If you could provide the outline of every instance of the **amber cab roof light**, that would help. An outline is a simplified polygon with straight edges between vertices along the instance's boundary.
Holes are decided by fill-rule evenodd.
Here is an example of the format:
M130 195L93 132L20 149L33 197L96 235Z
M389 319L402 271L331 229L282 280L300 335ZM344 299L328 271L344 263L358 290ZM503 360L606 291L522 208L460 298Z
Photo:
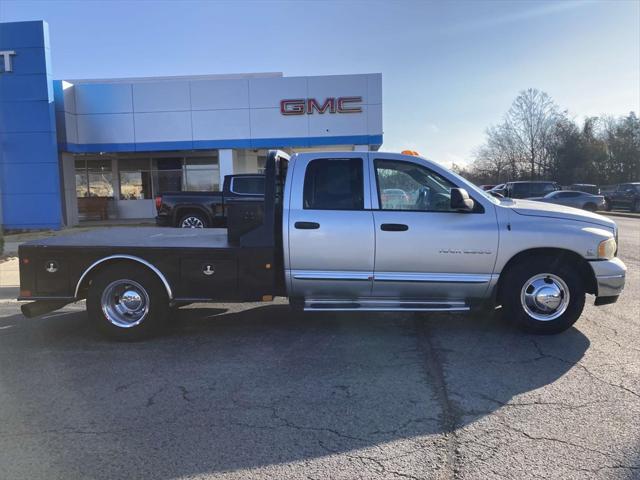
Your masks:
M404 155L416 156L420 156L419 152L412 150L404 150L400 153Z

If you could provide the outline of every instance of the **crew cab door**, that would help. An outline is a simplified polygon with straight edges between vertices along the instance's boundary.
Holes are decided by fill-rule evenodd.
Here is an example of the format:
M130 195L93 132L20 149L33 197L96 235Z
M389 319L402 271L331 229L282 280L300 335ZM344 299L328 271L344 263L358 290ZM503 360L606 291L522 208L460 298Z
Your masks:
M477 204L475 212L463 213L450 210L450 189L458 186L454 177L446 177L444 172L438 173L419 159L412 160L387 158L382 154L371 153L372 199L376 239L373 297L394 297L400 300L444 300L465 302L469 299L484 296L491 281L498 248L498 230L495 210L489 199Z
M295 161L289 186L291 190L288 217L288 238L289 256L287 270L291 297L310 299L354 299L371 295L374 257L374 234L370 192L367 182L369 177L367 153L353 153L300 156Z

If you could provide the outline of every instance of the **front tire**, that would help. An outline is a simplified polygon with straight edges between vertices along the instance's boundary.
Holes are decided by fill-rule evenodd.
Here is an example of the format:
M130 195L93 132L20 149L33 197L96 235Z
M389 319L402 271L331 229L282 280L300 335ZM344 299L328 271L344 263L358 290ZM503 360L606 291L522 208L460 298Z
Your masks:
M609 199L605 199L605 211L612 211L612 204L610 200Z
M502 283L501 300L507 318L526 331L539 334L556 334L568 329L578 320L584 307L585 299L585 288L578 269L567 263L560 261L557 257L546 256L530 258L508 270Z
M593 203L586 203L588 204L584 205L584 209L591 212L596 212L597 210L597 205Z
M633 203L631 208L631 212L635 212L636 213L640 212L640 199L636 199Z
M169 298L163 284L154 273L143 267L129 264L118 264L107 267L98 273L91 283L87 297L87 309L90 318L101 333L113 339L120 340L137 340L157 334L166 324L169 311Z

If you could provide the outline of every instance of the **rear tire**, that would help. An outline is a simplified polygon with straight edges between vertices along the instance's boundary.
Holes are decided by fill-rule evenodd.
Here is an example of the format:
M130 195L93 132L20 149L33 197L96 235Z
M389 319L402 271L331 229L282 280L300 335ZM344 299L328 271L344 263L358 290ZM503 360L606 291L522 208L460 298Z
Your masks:
M612 205L610 200L606 199L605 200L605 207L604 207L606 211L611 211L612 209Z
M180 228L207 228L208 224L207 220L203 214L199 213L190 213L181 217L180 221L179 221L177 226Z
M635 212L636 213L640 212L640 199L636 199L633 203L631 207L631 212Z
M556 334L568 329L578 320L584 307L585 299L585 288L578 269L554 256L538 256L526 260L507 271L501 283L501 301L504 311L504 317L526 331L539 334Z
M98 273L92 280L87 297L87 309L90 319L101 333L113 339L120 340L137 340L155 335L160 332L166 324L169 312L169 299L165 287L156 275L145 267L122 263L109 266Z

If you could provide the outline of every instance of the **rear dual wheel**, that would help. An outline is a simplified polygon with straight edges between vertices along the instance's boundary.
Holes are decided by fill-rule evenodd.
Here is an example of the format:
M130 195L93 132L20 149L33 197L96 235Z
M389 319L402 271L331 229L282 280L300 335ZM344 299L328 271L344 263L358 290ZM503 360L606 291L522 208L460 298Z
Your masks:
M166 289L158 277L152 272L144 267L128 264L115 264L104 268L92 280L87 297L87 310L91 319L99 331L113 339L122 340L135 340L151 336L160 332L166 324L169 312L169 300Z

